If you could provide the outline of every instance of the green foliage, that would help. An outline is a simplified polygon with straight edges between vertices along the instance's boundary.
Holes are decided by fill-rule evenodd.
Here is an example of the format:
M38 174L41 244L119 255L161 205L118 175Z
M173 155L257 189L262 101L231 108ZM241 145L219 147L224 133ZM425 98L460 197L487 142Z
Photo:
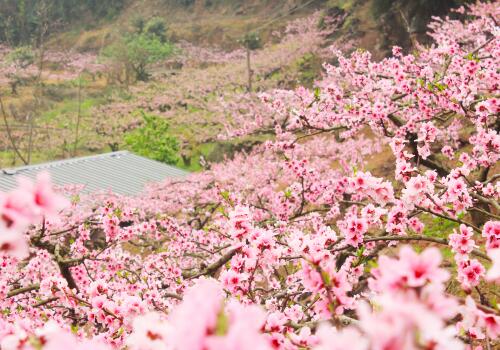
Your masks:
M298 78L301 84L307 86L312 86L315 80L319 77L321 70L321 61L318 57L311 53L307 53L301 58L297 62L297 70L299 74Z
M241 43L245 46L244 47L249 49L250 50L256 50L262 47L262 43L260 37L257 33L253 32L250 32L245 35Z
M25 68L34 63L35 57L35 55L30 46L21 46L11 51L7 57L7 61L13 63L17 66L24 69Z
M219 336L223 336L227 334L229 326L229 320L228 316L223 312L225 311L221 311L218 315L216 325L215 334Z
M67 127L67 123L69 118L77 113L79 108L82 116L90 116L93 108L102 104L106 101L104 98L87 98L82 100L80 106L76 98L67 98L53 106L49 111L42 113L41 117L43 121L47 121L58 122L58 127Z
M146 25L146 21L144 17L140 16L136 16L138 17L133 18L131 22L135 32L139 33L139 34L144 32L144 29Z
M100 0L0 0L0 42L7 42L12 45L27 44L38 38L39 31L43 23L57 23L59 28L64 28L65 24L78 21L82 19L82 15L87 14L95 19L115 16L123 7L127 0L108 0L104 1Z
M136 34L138 33L125 36L106 48L103 52L103 56L116 62L124 65L127 71L132 70L135 74L136 79L140 81L147 81L150 77L148 70L150 65L168 57L173 53L174 49L173 45L167 42L163 42L159 37L145 33Z
M146 34L156 36L162 42L166 42L167 40L167 29L168 31L167 25L164 19L160 17L154 17L148 21L145 26L144 31Z
M145 34L149 36L154 36L164 43L167 41L167 35L168 27L164 19L160 17L154 17L146 21L141 15L132 21L133 26L136 34Z
M329 0L326 5L328 9L337 8L347 11L351 10L355 3L355 1L351 0Z
M459 224L453 221L438 217L427 218L430 220L430 223L427 223L425 228L423 232L424 235L429 237L446 238L453 232L453 230L458 228Z
M124 139L126 144L133 152L146 157L169 164L175 164L178 160L179 143L177 139L169 134L169 126L168 122L160 117L140 111L139 113L142 115L144 122L143 126L127 134Z
M130 61L136 64L148 64L156 62L169 56L173 50L173 46L170 44L163 44L157 37L143 34L139 35L132 35L126 39L127 54Z
M195 0L175 0L175 2L183 6L187 7L193 5L195 2Z

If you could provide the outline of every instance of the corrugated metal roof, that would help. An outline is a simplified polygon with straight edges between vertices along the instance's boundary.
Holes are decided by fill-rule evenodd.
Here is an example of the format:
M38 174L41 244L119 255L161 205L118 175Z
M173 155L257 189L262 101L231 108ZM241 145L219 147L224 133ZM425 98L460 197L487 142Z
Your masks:
M127 151L119 151L100 155L76 158L22 167L0 170L0 191L9 191L17 186L17 177L23 176L34 179L39 172L48 171L54 184L60 186L75 184L85 186L83 192L91 193L103 190L110 190L114 193L125 195L138 195L147 183L158 182L168 178L181 178L187 176L189 172L152 160L136 155Z

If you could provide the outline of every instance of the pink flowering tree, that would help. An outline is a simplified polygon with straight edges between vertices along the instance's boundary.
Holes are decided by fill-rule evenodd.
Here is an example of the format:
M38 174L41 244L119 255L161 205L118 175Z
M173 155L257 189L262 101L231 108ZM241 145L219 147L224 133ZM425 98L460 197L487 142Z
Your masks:
M338 66L325 65L326 75L316 88L268 93L261 97L269 113L262 113L263 121L241 132L253 132L272 127L274 138L247 154L241 154L185 179L151 185L140 197L128 198L107 193L83 195L77 187L63 189L71 204L53 192L45 175L32 184L23 180L18 189L0 196L1 261L0 280L0 349L61 349L69 347L107 349L363 349L496 349L500 332L500 313L496 303L500 272L500 237L498 167L500 144L498 133L498 18L500 6L491 2L460 10L467 14L466 22L436 19L429 28L435 43L430 47L418 47L415 54L405 55L396 47L391 57L375 63L367 52L356 51L348 57L338 54Z

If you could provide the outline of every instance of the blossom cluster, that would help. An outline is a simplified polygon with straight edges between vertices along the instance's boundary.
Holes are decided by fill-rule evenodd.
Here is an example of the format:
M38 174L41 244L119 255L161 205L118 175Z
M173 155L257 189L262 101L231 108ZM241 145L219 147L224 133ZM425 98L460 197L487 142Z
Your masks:
M50 220L56 217L60 210L67 206L67 200L61 195L54 192L51 185L50 176L46 173L40 173L37 178L35 183L26 178L20 178L18 187L10 192L6 193L0 193L0 251L10 256L20 259L25 258L28 254L28 241L20 234L29 226L42 220Z

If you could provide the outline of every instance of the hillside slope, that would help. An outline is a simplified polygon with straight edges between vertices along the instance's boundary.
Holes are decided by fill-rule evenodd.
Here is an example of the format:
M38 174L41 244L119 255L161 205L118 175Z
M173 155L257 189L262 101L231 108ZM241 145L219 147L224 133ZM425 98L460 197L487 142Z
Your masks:
M290 20L309 15L315 11L321 10L328 14L346 13L346 21L344 27L339 36L359 39L361 47L372 51L379 50L383 56L393 44L408 48L412 43L412 39L425 40L426 25L432 16L442 16L449 13L450 8L459 6L468 0L424 0L414 1L396 0L392 1L386 0L129 0L122 10L110 20L85 19L72 29L54 37L52 43L60 47L73 48L80 51L99 50L113 40L115 35L127 29L132 21L139 17L145 18L158 17L164 18L169 26L170 37L174 41L183 40L202 45L218 46L231 51L239 46L239 41L247 32L258 32L264 41L269 40L273 31L285 27Z
M30 163L124 148L123 136L140 125L140 113L147 112L168 120L172 134L180 140L182 159L178 165L194 170L199 169L198 159L201 155L214 162L239 150L247 150L266 137L261 135L251 139L220 140L219 135L235 124L234 113L246 124L256 123L259 116L246 114L257 101L256 95L245 95L248 73L245 55L241 51L241 39L246 33L255 32L262 38L263 47L252 54L255 93L278 88L294 88L300 85L311 86L322 73L322 62L331 60L331 53L323 48L333 44L347 50L357 47L370 50L377 59L388 54L393 43L409 49L414 39L425 42L425 23L431 14L442 15L459 0L418 1L421 6L415 7L413 2L376 0L129 0L111 17L94 17L83 11L80 20L68 24L58 32L51 33L47 46L57 61L61 52L71 52L73 68L68 72L68 65L49 61L39 82L27 80L14 89L0 78L0 91L14 129L13 136L20 147L28 150ZM83 63L98 60L101 51L131 28L131 23L139 18L146 19L162 17L168 25L168 35L178 48L177 56L156 66L151 81L129 85L116 80L111 72L79 76L77 70ZM3 136L0 145L0 166L21 164L4 129L0 129ZM296 27L288 35L285 28L291 24Z

